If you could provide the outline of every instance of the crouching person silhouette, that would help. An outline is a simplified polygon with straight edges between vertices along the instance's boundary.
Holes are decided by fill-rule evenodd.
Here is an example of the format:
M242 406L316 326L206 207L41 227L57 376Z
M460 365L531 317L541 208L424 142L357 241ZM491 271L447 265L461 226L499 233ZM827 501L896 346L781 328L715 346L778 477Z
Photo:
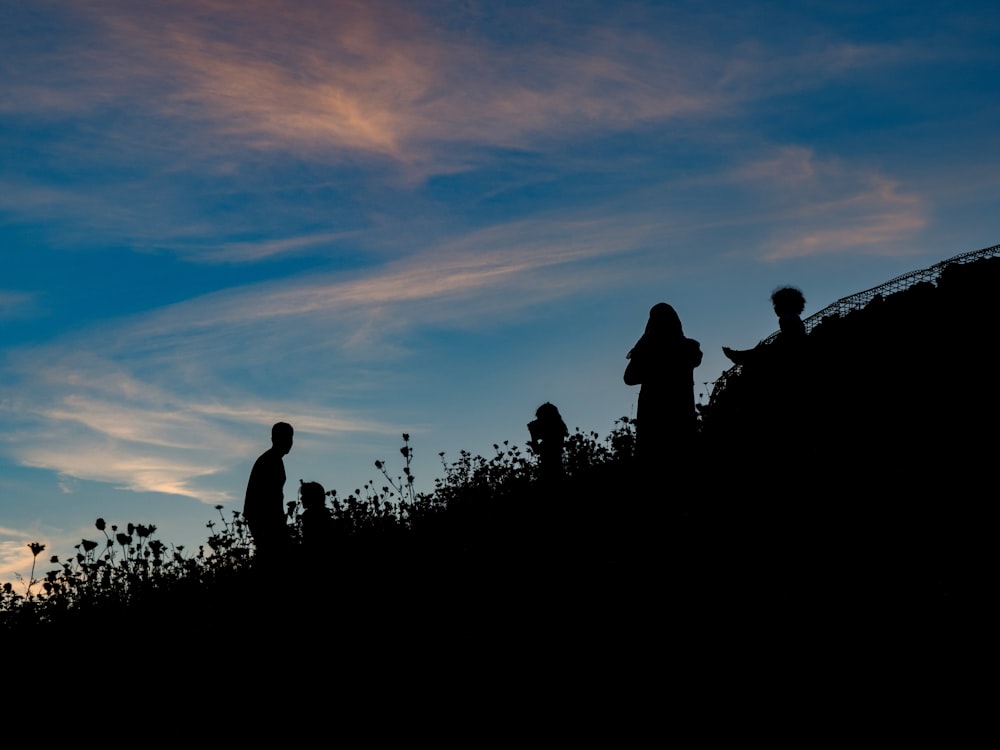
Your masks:
M535 419L527 424L531 440L529 444L532 450L538 456L540 480L553 481L562 478L564 474L563 461L564 441L570 434L556 406L547 402L538 407L535 413Z
M243 514L253 539L256 550L256 560L262 569L274 570L289 546L289 536L286 521L284 498L284 487L286 479L283 457L290 452L293 442L293 428L289 423L279 422L272 426L271 437L272 446L258 457L252 468L246 490Z
M301 526L302 542L306 549L307 555L316 556L329 545L332 536L333 520L330 510L326 505L326 492L322 485L316 482L302 482L299 491L303 511L301 517Z

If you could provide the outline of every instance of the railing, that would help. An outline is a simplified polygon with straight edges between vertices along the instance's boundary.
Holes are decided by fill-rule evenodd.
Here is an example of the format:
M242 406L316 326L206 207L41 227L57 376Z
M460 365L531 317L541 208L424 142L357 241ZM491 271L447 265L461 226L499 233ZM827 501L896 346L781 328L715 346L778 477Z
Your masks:
M840 317L864 308L875 298L879 296L884 297L904 290L918 283L927 282L936 284L943 269L954 264L964 264L990 257L1000 256L1000 244L979 250L963 253L924 269L911 272L894 278L876 287L842 298L818 312L806 318L803 322L808 333L824 319L834 316ZM713 382L709 400L709 406L725 388L728 382L740 372L741 365L734 365ZM765 345L773 341L780 332L776 331L760 342Z

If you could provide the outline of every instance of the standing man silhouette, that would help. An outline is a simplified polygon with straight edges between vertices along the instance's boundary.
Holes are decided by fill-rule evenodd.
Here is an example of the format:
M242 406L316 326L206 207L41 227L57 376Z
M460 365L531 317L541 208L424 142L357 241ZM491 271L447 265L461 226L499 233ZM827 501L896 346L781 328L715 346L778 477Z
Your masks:
M293 442L293 428L289 423L279 422L273 425L271 433L272 447L263 453L254 464L247 484L243 514L255 543L257 557L262 564L270 566L274 564L288 545L289 540L285 514L283 489L286 479L283 457L290 452Z

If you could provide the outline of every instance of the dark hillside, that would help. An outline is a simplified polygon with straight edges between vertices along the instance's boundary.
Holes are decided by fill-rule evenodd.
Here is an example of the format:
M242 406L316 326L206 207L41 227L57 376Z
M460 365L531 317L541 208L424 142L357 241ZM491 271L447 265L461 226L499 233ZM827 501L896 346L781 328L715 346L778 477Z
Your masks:
M644 670L695 668L703 673L767 659L771 670L808 654L813 669L862 654L902 652L975 630L994 580L988 564L994 495L994 426L999 398L990 380L996 313L991 303L1000 280L1000 258L944 266L935 278L814 323L804 345L792 351L768 343L763 357L728 375L705 409L695 457L681 466L665 458L653 471L640 472L632 457L632 434L626 419L604 442L578 433L571 441L564 480L541 482L529 460L504 446L489 460L462 455L430 495L411 497L404 514L385 505L355 504L338 516L338 533L318 549L301 548L279 571L260 571L240 555L247 545L237 520L230 564L150 590L134 575L121 590L138 592L127 605L54 608L42 626L23 616L7 619L9 640L62 663L154 643L161 668L203 670L223 651L251 670L303 670L457 670L470 679L526 670L550 670L552 679L589 681ZM85 650L52 652L51 643L75 643Z
M943 264L935 282L920 281L895 294L874 296L862 307L843 315L827 315L814 326L803 345L791 352L769 344L760 360L736 373L703 413L705 461L718 470L723 524L731 522L767 530L765 538L782 552L783 566L814 582L819 572L848 604L864 600L920 602L937 607L975 602L988 588L988 538L995 498L995 443L991 429L1000 414L997 390L991 382L998 315L993 303L1000 282L1000 258L986 257L973 262ZM785 556L802 545L792 564Z
M935 283L923 280L889 296L876 294L862 307L843 314L826 314L814 324L806 344L794 352L781 352L776 345L764 347L765 356L746 371L726 374L726 387L714 396L704 415L704 433L711 450L722 448L757 458L780 460L785 450L797 445L798 458L812 460L827 455L853 473L856 460L883 473L907 474L907 467L924 466L921 487L929 474L925 461L938 462L945 457L970 469L989 447L991 440L981 440L981 430L997 412L997 392L989 381L996 357L993 352L998 314L993 303L1000 284L1000 257L986 257L973 262L942 264Z

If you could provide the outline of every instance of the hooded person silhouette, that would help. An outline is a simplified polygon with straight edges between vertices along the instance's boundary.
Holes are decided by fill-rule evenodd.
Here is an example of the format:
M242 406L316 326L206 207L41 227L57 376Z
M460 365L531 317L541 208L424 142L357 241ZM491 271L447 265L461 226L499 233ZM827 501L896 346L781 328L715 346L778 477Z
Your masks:
M636 452L641 461L648 464L654 461L672 461L687 454L691 448L697 432L697 417L694 398L694 371L701 363L703 355L698 341L685 336L679 316L671 305L661 302L651 308L644 333L627 355L628 362L624 375L626 385L641 385L636 416Z

